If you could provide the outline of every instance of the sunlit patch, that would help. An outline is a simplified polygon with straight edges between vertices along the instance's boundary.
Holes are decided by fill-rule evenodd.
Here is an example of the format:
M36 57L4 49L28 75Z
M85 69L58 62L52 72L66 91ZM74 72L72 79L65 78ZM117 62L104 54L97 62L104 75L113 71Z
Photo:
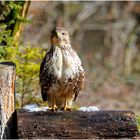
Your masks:
M45 111L49 110L49 107L47 106L39 106L36 104L28 104L30 105L26 105L22 108L25 109L31 112ZM79 111L90 112L95 111L99 111L99 108L95 106L90 106L88 107L81 107L78 109ZM59 112L61 112L61 110L56 110ZM73 110L73 109L72 108L72 110Z
M41 107L36 104L28 104L30 105L26 105L22 108L27 110L31 112L45 111L49 109L49 108L50 107L46 106Z
M81 107L77 110L88 112L97 111L99 111L99 108L95 106L91 106L87 107Z

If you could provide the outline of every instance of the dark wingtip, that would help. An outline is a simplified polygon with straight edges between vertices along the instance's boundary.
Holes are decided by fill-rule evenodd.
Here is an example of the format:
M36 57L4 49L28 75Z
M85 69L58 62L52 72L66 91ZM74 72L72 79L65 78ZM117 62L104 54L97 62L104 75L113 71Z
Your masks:
M47 95L42 93L42 97L43 101L47 101L48 100Z
M75 101L78 95L79 94L75 94L75 96L73 100L74 101Z

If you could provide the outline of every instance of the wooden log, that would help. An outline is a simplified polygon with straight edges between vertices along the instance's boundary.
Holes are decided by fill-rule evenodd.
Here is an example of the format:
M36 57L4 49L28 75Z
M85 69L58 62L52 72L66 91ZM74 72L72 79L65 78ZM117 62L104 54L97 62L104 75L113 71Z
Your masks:
M7 121L8 123L11 118L12 114L13 113L15 109L14 108L14 91L15 75L15 64L11 62L2 62L4 63L0 63L0 138L3 139L1 138L6 138L10 137L10 130L7 126Z
M35 138L33 139L41 138L45 139L49 138L66 139L76 139L103 138L133 138L138 136L138 130L134 112L128 111L100 111L92 112L74 111L70 111L56 112L46 111L30 112L26 110L17 110L17 130L18 136L20 139L24 139Z

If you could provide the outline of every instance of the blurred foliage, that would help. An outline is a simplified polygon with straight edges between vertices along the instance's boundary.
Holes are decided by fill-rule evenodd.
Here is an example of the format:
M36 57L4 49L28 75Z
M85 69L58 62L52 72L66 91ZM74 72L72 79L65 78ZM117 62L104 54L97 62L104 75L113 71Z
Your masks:
M24 1L0 1L0 60L1 58L1 57L6 55L6 49L7 47L11 47L15 44L13 43L17 43L18 42L14 42L14 37L15 33L13 32L17 32L19 29L14 27L17 27L17 21L21 23L22 22L27 22L27 21L21 14L22 9L24 4Z
M15 20L20 19L21 19L21 17L20 12L24 3L24 1L15 1L17 2L13 1L1 1L0 4L0 23L3 23L7 25L7 26L11 26L11 24L15 24Z
M140 116L137 116L136 119L139 132L140 134Z
M5 28L1 26L0 27L0 31L1 29L0 36L0 59L4 56L6 55L6 47L10 47L13 46L13 42L12 38L10 34L11 34L10 30L5 30ZM4 41L5 43L6 41L6 45L2 45L5 44Z
M10 47L6 48L7 55L6 53L5 59L6 61L10 61L12 60L16 65L16 88L17 104L16 102L17 107L23 107L23 105L32 102L40 102L39 99L34 99L38 94L40 89L39 88L39 76L40 62L43 58L45 54L45 51L41 49L43 48L37 47L31 47L28 43L26 46L22 46L22 45L14 47ZM4 62L4 59L3 60Z
M29 6L30 2L20 1L0 1L0 61L13 61L16 65L16 93L20 95L16 96L18 100L16 105L19 107L23 106L25 102L25 97L27 103L31 98L33 94L35 96L38 92L39 88L37 87L38 81L37 83L38 79L39 64L37 64L37 60L39 61L44 53L41 51L43 50L38 47L34 48L36 47L31 48L30 45L22 46L21 44L19 47L19 41L18 41L20 34L22 30L22 23L26 23L29 21L25 19ZM27 94L27 92L32 94L25 95Z
M1 26L0 27L0 31L1 29L0 34L0 59L3 58L1 57L6 55L6 51L5 48L7 47L11 47L13 43L12 42L12 36L11 38L10 33L11 35L10 30L5 30L5 28ZM6 45L2 45L5 44L6 41Z

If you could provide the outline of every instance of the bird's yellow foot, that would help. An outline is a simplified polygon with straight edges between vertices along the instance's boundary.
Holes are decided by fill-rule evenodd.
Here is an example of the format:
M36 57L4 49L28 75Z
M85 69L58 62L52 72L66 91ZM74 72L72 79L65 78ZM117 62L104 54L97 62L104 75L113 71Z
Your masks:
M67 106L63 107L62 106L61 110L70 111L72 110L72 108L68 108Z
M54 106L49 108L49 110L51 110L53 112L59 109L57 107L55 104Z
M68 108L65 110L69 111L72 111L72 108Z

